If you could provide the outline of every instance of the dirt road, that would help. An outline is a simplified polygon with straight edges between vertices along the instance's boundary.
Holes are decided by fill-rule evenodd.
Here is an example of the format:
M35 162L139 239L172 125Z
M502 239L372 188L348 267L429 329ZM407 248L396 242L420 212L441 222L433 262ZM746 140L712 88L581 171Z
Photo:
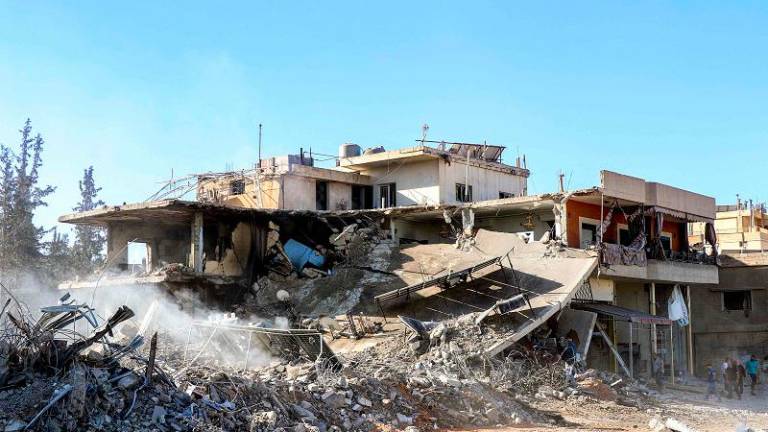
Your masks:
M636 408L621 406L611 402L594 402L583 403L573 400L561 401L552 399L535 403L537 409L550 412L553 425L510 427L491 429L468 429L461 432L483 432L586 431L632 431L639 432L652 431L648 422L657 415L663 420L673 417L699 432L713 432L736 431L739 425L744 424L754 430L768 429L768 391L762 391L756 396L750 396L747 391L742 400L704 401L702 394L670 390L666 394L658 396L657 401L648 407Z

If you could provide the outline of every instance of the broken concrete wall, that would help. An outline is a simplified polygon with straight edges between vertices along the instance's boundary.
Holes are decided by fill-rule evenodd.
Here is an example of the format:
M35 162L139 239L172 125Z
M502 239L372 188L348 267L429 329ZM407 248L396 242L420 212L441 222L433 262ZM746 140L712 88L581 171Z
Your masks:
M127 246L129 242L145 242L152 251L146 255L151 259L152 268L156 268L168 263L186 263L188 258L190 237L190 227L185 224L166 224L160 223L150 224L135 222L111 223L108 228L107 259L116 266L123 267L128 261Z
M398 240L414 240L419 242L436 243L451 243L455 240L451 238L452 233L449 225L445 224L443 220L438 220L426 222L419 222L400 219L392 219L390 223L394 222L395 231L395 235Z
M593 312L572 309L567 308L563 309L558 319L558 326L555 336L560 337L566 337L571 330L575 331L579 338L577 350L583 355L588 354L592 335L597 314Z
M268 208L275 209L280 208L281 198L281 175L263 175L257 188L255 178L251 175L245 175L234 173L230 175L215 177L200 177L197 192L197 199L202 202L209 202L247 208ZM232 181L242 181L245 193L239 194L233 194Z
M550 230L550 223L554 223L554 214L550 211L520 215L513 215L501 217L489 216L490 217L475 216L475 227L487 229L492 231L520 233L533 231L533 240L539 240L546 232ZM527 225L530 223L534 223L532 228Z
M238 222L232 230L229 224L218 224L215 234L218 234L218 239L206 238L205 253L204 273L225 276L235 277L244 275L247 271L251 250L252 230L257 228L248 223ZM210 232L212 226L208 225L204 230Z

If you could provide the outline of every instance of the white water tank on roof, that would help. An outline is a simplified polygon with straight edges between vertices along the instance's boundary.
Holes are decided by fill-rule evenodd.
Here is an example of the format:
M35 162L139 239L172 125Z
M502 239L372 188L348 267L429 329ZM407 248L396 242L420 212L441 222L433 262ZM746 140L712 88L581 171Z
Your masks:
M352 143L345 143L340 145L339 150L339 158L347 158L359 156L361 155L361 148L359 145Z

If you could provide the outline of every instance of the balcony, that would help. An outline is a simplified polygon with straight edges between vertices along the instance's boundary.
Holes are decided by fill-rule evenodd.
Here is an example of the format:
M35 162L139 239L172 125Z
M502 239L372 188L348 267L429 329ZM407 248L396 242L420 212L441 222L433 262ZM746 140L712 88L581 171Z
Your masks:
M718 269L714 262L714 258L697 251L685 252L674 252L666 251L662 259L655 259L663 252L642 249L636 251L629 248L613 244L603 244L603 251L601 259L601 274L611 278L659 282L664 283L699 284L718 284Z

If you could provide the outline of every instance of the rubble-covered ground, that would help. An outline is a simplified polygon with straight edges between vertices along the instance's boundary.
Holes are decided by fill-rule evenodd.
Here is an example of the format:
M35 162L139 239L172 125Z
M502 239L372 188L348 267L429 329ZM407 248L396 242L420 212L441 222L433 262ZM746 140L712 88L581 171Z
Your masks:
M476 323L477 312L426 323L418 333L407 326L385 326L363 313L373 308L372 295L404 285L393 271L397 261L396 246L376 229L355 228L330 236L337 264L328 269L293 269L275 242L275 262L285 270L262 276L229 314L219 311L203 322L185 313L178 304L163 304L160 297L133 290L98 295L130 303L130 307L120 302L109 317L97 316L95 309L66 296L51 306L31 310L4 287L0 299L0 431L303 431L554 430L710 431L735 430L741 422L756 430L768 426L765 398L718 402L702 402L703 394L670 390L661 396L639 381L564 363L557 352L540 342L553 339L547 324L532 331L532 339L511 347L499 356L487 357L485 347L514 331L514 323L501 314ZM325 353L331 339L350 349ZM360 328L352 330L352 313Z
M22 320L12 313L17 323L5 327L0 397L0 430L71 431L75 430L220 431L493 430L669 430L665 424L671 418L698 431L733 430L742 422L755 429L768 425L764 399L745 395L744 401L704 402L702 394L669 390L662 396L638 382L590 369L568 376L565 363L542 355L512 352L504 358L482 359L472 349L475 328L460 322L445 322L433 328L428 336L409 333L382 335L378 345L340 356L345 368L337 371L327 363L314 363L301 359L273 358L268 365L246 369L224 365L211 352L190 350L158 337L158 348L153 350L150 343L134 349L138 335L128 339L115 333L113 344L85 343L93 337L72 335L72 339L58 344L58 353L72 357L51 358L49 331L59 326L72 310L67 313L47 311L46 319ZM108 334L107 325L92 329L95 334Z

